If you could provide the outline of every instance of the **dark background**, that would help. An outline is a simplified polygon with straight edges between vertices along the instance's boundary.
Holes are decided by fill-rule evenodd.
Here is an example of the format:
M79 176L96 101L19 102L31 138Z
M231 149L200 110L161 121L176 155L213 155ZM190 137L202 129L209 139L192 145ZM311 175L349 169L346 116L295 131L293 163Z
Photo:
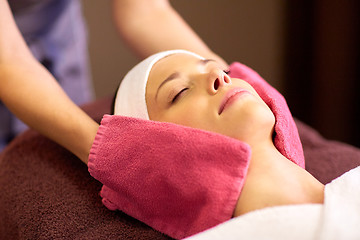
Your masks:
M192 1L172 0L170 2L211 48L229 62L240 61L255 69L284 95L294 116L317 129L327 138L343 141L360 147L360 96L359 92L360 68L360 5L360 1L354 0L339 1L335 0L255 0L196 0ZM85 0L84 5L84 13L89 26L90 50L93 78L97 99L113 93L122 77L138 60L119 39L111 22L111 5L109 1Z
M286 38L284 71L285 75L284 88L284 94L294 115L320 131L326 138L336 139L360 146L360 83L360 50L359 46L360 40L360 1L317 0L315 1L288 1L286 9Z

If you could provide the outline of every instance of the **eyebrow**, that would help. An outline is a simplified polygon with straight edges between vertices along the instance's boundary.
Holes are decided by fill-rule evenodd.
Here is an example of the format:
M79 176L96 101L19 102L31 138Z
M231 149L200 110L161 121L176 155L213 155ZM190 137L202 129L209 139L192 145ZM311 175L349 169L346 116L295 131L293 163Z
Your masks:
M182 75L178 72L173 72L175 73L170 74L159 86L156 93L155 98L156 100L158 95L160 89L162 86L170 81L171 81L180 77ZM200 59L198 63L201 65L205 65L209 62L216 61L212 59Z
M168 82L173 80L179 77L180 77L180 73L179 72L175 72L171 74L159 85L159 86L156 93L155 98L156 100L158 95L158 94L161 87Z
M208 62L215 62L215 60L213 59L202 59L198 62L202 65L206 65Z

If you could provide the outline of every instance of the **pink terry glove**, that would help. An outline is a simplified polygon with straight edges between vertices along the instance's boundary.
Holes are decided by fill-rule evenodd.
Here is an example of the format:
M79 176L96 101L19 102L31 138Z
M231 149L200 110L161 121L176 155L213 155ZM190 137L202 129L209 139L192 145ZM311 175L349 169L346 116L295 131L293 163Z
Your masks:
M214 226L231 218L244 182L250 158L250 150L248 145L234 139L218 134L168 123L164 123L119 116L105 115L102 121L91 150L88 165L91 175L104 184L101 191L103 202L110 210L119 210L176 239L184 238Z
M290 111L284 98L276 89L271 86L255 71L243 64L236 62L230 65L230 76L234 78L239 78L244 80L254 87L257 92L264 101L270 108L274 114L276 119L275 130L276 135L275 136L274 143L278 150L286 157L303 168L305 168L305 161L302 146L296 125Z

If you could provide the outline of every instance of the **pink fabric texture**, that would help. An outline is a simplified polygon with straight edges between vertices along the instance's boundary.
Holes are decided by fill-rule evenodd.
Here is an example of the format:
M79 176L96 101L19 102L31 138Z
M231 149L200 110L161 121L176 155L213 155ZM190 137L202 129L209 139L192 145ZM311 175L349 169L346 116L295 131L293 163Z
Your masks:
M218 134L169 123L163 123L119 116L104 115L89 156L89 171L93 177L103 183L101 193L103 204L111 210L120 210L152 227L157 230L177 239L186 237L210 228L231 218L238 198L245 180L251 154L249 146L243 142ZM281 153L299 166L304 167L304 157L300 140L296 126L284 98L254 71L245 65L238 63L233 63L230 67L230 76L244 79L252 85L274 113L276 119L274 144Z
M101 193L104 205L111 210L119 210L176 239L184 238L214 226L231 218L246 175L251 153L248 145L234 139L214 133L207 132L178 125L119 116L105 115L102 121L91 150L88 165L91 175L104 184Z
M276 119L275 130L276 136L275 134L274 144L281 153L290 160L305 169L305 163L303 150L298 131L295 123L290 111L284 98L279 92L265 81L257 72L245 65L238 62L235 62L230 65L230 76L234 78L239 78L244 80L254 87L257 92L264 101L270 108L274 114Z

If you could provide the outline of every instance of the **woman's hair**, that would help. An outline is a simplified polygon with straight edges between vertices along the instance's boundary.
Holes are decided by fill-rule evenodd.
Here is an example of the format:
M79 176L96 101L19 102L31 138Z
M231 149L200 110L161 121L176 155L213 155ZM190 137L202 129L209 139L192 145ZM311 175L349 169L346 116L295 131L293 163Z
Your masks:
M117 88L115 92L112 100L110 114L113 115L114 115L115 102L117 97L118 92L121 82L120 83Z

